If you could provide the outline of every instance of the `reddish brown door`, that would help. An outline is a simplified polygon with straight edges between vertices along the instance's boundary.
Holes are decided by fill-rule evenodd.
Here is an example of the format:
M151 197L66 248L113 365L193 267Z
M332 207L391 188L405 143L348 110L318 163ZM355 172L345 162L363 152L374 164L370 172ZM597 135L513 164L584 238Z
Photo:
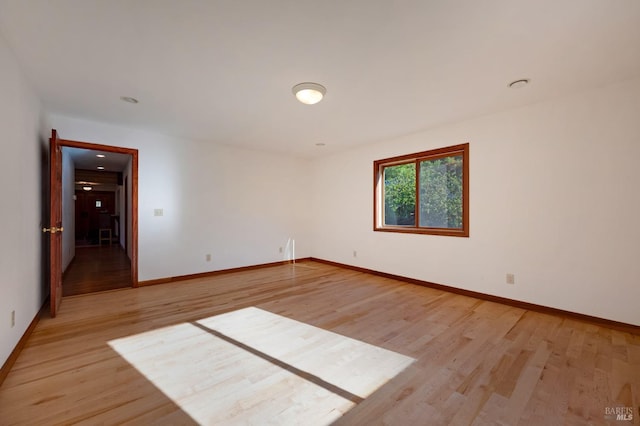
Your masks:
M55 317L59 309L62 295L62 270L61 265L62 261L61 257L62 249L62 205L61 201L62 197L61 190L62 162L61 149L57 133L53 128L50 143L50 228L44 228L43 231L48 232L50 237L50 298L51 304L50 308L51 316Z

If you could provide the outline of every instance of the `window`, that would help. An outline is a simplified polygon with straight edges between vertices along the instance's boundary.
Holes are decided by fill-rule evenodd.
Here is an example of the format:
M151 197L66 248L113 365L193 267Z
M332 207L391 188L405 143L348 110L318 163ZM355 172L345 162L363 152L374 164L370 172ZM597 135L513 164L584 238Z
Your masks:
M469 143L449 147L375 161L374 166L374 231L380 231L414 233L469 237Z

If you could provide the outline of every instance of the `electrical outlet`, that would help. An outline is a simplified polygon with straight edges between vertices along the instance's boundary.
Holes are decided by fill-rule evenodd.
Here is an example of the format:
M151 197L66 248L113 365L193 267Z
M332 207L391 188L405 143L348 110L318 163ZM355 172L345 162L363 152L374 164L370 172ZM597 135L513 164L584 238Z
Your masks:
M206 254L206 256L205 257L207 262L210 262L211 260L211 254Z
M353 257L356 258L357 256L357 251L355 250L353 250Z
M514 285L515 283L515 275L511 273L507 273L506 276L506 283L509 284Z
M14 309L11 313L11 327L13 328L15 325L15 311Z
M279 247L279 253L283 253L283 247Z

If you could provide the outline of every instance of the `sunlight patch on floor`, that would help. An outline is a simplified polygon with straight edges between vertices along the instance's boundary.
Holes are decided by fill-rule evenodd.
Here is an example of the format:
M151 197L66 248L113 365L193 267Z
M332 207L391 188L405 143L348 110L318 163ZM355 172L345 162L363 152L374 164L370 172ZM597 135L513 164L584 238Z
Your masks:
M147 332L109 342L110 346L196 421L201 424L225 423L326 425L336 420L359 400L365 398L412 363L412 358L275 314L254 307L250 307L200 320L194 323L184 323Z

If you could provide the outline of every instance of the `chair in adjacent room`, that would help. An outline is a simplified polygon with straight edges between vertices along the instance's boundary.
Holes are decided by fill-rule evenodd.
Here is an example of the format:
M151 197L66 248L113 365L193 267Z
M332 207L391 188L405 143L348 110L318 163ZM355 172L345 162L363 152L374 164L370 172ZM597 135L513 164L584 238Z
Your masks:
M112 243L112 237L111 216L109 213L99 213L99 245L102 245L104 241L111 245Z

